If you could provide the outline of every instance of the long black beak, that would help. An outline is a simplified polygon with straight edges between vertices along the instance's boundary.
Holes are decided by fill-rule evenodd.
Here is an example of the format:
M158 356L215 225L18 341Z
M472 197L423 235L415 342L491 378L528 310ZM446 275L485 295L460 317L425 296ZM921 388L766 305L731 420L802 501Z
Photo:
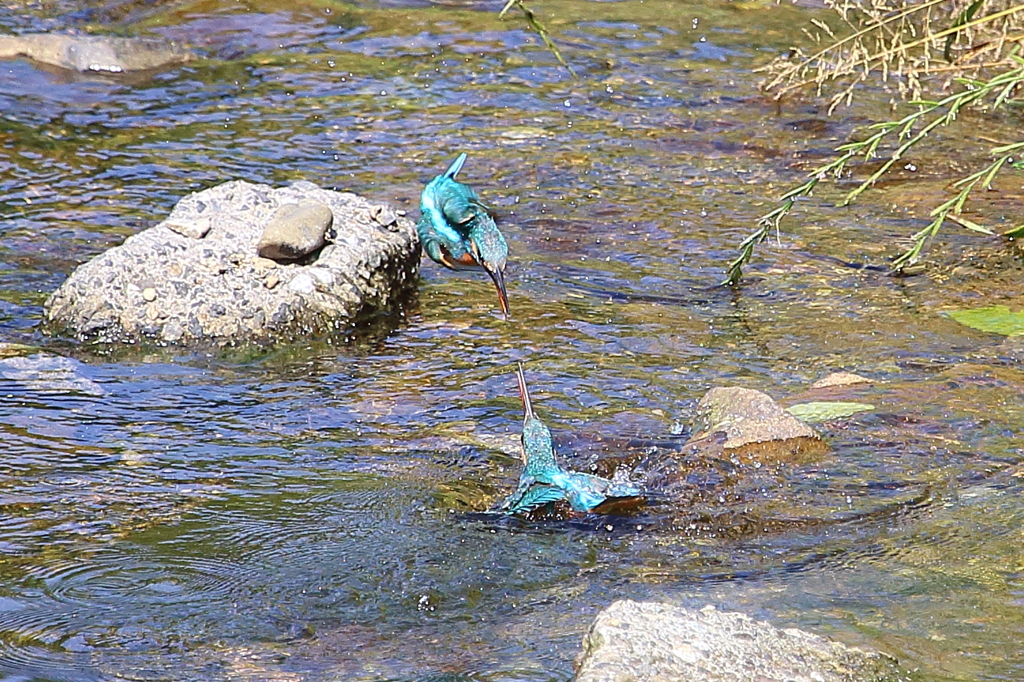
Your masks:
M535 417L533 410L531 401L523 370L522 363L518 363L517 372L518 385L524 411L524 422Z
M503 271L496 269L489 268L485 268L492 279L495 285L498 295L503 315L507 322L510 318L510 312L504 278Z

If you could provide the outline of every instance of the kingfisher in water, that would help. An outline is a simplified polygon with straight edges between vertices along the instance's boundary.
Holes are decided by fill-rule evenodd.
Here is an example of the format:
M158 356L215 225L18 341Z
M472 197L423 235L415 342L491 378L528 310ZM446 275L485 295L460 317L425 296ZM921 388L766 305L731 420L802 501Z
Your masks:
M483 268L495 283L504 319L510 317L504 275L508 251L506 242L490 214L473 189L455 179L468 156L463 152L443 174L430 181L421 193L421 217L417 225L417 231L424 250L431 259L451 269L458 270Z
M591 512L604 503L640 496L642 491L627 482L605 479L591 474L567 471L560 466L556 460L550 431L534 412L522 368L520 363L517 373L519 389L524 411L522 438L524 467L517 489L503 501L498 510L509 515L529 513L547 504L565 500L574 512Z

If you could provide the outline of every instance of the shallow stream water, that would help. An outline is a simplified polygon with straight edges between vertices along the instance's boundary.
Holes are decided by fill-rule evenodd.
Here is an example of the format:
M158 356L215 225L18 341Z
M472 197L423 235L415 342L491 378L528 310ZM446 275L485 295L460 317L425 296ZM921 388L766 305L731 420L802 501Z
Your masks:
M40 680L567 680L589 621L616 598L651 599L731 610L889 652L931 680L1024 679L1024 531L1020 352L942 315L948 308L1019 303L1020 261L1008 246L947 229L925 274L903 280L845 267L826 257L885 265L946 193L949 173L978 163L957 145L963 137L1012 138L1022 122L965 115L932 149L849 209L833 208L840 190L827 188L801 204L778 238L761 248L739 289L716 287L736 246L776 197L867 119L826 115L809 99L774 103L758 94L756 67L797 41L813 11L787 5L642 1L541 3L537 10L582 78L574 82L515 14L501 22L495 3L208 1L155 7L140 3L9 2L0 7L0 31L149 31L192 44L203 58L141 79L73 75L21 60L0 63L0 342L35 347L0 363L0 677ZM182 195L231 179L280 184L302 179L392 202L416 215L420 188L463 150L470 154L463 175L496 211L513 253L507 277L514 320L502 322L489 280L424 263L418 299L346 338L299 338L271 349L177 350L78 346L37 333L43 300L82 262L162 219ZM481 514L512 489L520 472L515 448L522 417L513 370L524 361L537 411L553 430L564 462L580 470L607 457L672 457L687 436L695 402L712 385L742 385L786 399L833 371L855 371L877 382L844 396L877 408L822 429L833 450L810 461L704 472L683 505L659 504L635 517L543 523L499 522ZM987 220L1020 220L1024 179L1012 170L979 206ZM886 93L867 92L858 116L887 114Z

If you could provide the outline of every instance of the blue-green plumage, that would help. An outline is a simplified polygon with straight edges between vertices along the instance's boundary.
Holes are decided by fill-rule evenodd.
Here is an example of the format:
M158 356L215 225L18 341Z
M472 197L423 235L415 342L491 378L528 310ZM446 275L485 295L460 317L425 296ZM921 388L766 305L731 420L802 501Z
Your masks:
M483 268L492 279L497 290L503 314L508 318L509 310L504 279L508 250L505 240L488 211L473 189L455 179L468 156L462 152L445 173L436 177L427 184L421 195L421 217L417 225L417 231L424 251L432 260L455 270Z
M576 512L588 512L609 499L635 497L641 495L641 490L631 485L584 473L567 471L557 464L554 452L551 433L534 412L521 364L517 372L518 383L524 410L524 419L522 437L524 467L516 491L507 497L498 510L508 514L528 513L549 503L565 500Z

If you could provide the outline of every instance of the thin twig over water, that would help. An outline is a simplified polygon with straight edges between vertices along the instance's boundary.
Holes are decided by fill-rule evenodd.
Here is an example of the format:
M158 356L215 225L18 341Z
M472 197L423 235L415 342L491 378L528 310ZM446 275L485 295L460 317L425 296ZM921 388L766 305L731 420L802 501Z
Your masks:
M514 6L518 7L522 12L531 28L536 32L561 65L571 74L574 79L579 80L578 76L574 70L566 61L561 54L557 46L551 38L546 28L540 23L532 9L525 5L522 0L509 0L499 14L499 18L504 18L508 11Z

